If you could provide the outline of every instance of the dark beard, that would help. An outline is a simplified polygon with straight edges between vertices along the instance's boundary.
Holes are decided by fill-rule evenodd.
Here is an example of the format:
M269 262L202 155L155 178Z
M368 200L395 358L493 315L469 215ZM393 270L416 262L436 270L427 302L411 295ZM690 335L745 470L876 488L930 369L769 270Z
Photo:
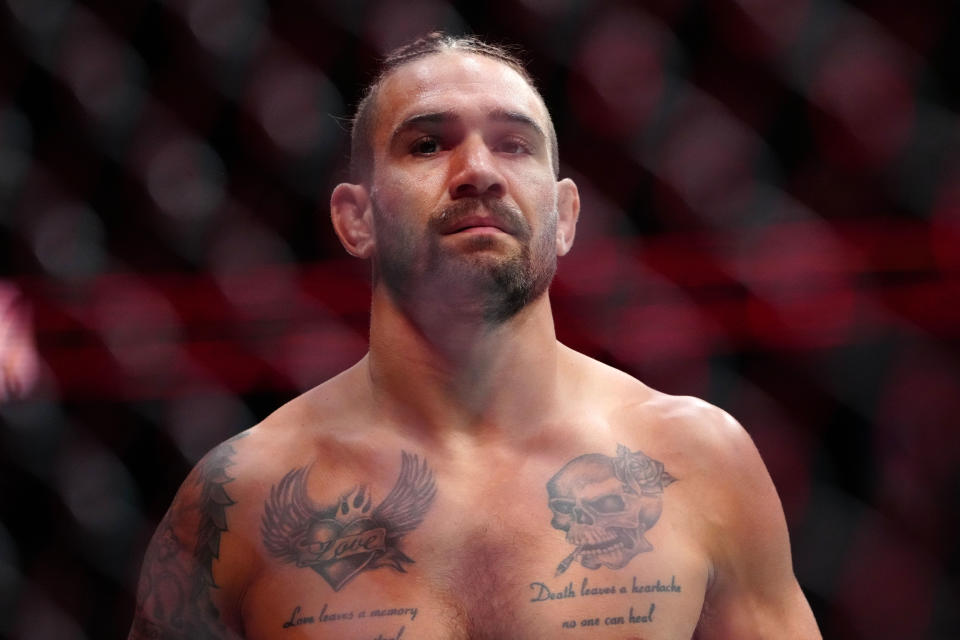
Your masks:
M554 259L543 269L538 271L531 257L530 244L524 244L519 257L494 265L490 271L494 290L499 292L499 296L487 296L488 303L484 308L484 321L497 324L507 321L546 291L556 271L556 260L554 254L550 254Z
M374 215L378 230L378 246L374 260L375 278L380 277L396 302L415 315L419 307L435 308L436 301L446 302L455 309L479 314L486 323L499 324L508 320L546 291L556 271L556 256L554 248L555 224L550 224L538 238L533 238L529 225L520 213L496 199L485 200L472 199L459 201L432 216L423 235L417 238L415 229L398 224L374 202ZM440 243L441 233L455 227L459 220L474 213L481 205L500 224L516 238L520 246L519 252L507 258L493 261L470 256L471 250L479 252L497 242L495 238L480 236L466 239L465 254L451 255Z

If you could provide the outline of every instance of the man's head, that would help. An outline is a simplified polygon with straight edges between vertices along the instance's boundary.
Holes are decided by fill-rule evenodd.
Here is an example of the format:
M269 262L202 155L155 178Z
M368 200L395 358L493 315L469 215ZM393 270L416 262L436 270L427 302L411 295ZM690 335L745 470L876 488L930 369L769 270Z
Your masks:
M579 205L576 187L569 179L557 180L556 140L547 107L516 60L492 53L502 51L475 41L433 36L403 48L390 58L397 61L380 76L359 109L354 136L357 183L338 185L331 198L332 221L341 240L351 254L372 259L375 289L382 284L393 300L413 314L445 300L458 309L477 308L488 321L504 321L544 293L556 269L556 258L571 247ZM469 49L451 45L459 42L469 42Z
M372 140L373 129L377 116L379 90L388 76L399 67L416 59L444 52L461 52L484 56L500 62L514 70L523 78L538 97L539 93L534 82L525 69L522 62L505 47L488 43L472 36L452 36L435 32L400 47L389 54L382 63L379 73L366 89L355 113L351 133L350 175L353 181L359 183L368 180L374 168ZM550 149L554 174L559 176L559 159L557 138L552 120L548 115L548 133L550 141Z

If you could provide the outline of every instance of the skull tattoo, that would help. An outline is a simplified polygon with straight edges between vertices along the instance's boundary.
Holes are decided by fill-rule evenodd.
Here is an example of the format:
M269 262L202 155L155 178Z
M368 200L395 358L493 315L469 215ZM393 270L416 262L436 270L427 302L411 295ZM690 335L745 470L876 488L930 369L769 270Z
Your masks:
M664 488L676 480L664 468L663 463L650 458L640 451L631 452L626 446L618 445L616 458L595 453L582 455L568 462L547 484L549 503L553 515L551 526L566 533L566 540L576 549L558 565L557 575L562 574L576 558L585 568L594 569L604 566L613 569L621 569L639 553L652 550L653 546L643 534L658 521L662 511L662 495Z

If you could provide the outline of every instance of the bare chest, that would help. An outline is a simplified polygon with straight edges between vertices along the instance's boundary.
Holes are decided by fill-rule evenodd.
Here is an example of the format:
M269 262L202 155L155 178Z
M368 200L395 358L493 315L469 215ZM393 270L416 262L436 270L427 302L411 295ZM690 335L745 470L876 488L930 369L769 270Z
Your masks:
M644 451L615 443L587 453L565 452L550 456L495 450L453 463L440 456L402 452L398 465L391 455L366 463L366 471L324 477L322 466L294 467L254 501L243 530L247 549L255 550L257 568L244 590L239 616L246 638L290 638L478 640L597 639L641 640L689 639L694 633L705 598L709 564L698 534L696 486L691 473L676 459L660 460L655 445Z
M423 638L449 640L579 638L658 639L691 638L698 619L704 595L705 576L695 560L671 544L665 544L657 557L647 556L616 572L608 569L590 570L578 565L557 576L555 548L528 549L529 556L480 552L474 557L447 558L442 561L427 561L426 548L418 549L420 559L403 574L384 566L358 577L350 587L335 592L321 573L311 569L286 569L260 579L250 590L245 607L245 630L248 638ZM495 560L487 565L478 564L481 559Z
M388 528L360 525L343 528L325 556L308 556L301 562L265 562L267 568L249 588L242 611L247 638L352 638L374 640L422 638L441 640L604 638L655 640L691 637L699 618L707 581L706 561L686 531L679 504L666 507L654 523L643 523L638 509L631 514L579 514L572 523L558 522L544 495L515 492L508 500L437 500L444 517L428 518L410 534L396 539Z
M526 525L506 539L477 536L467 547L473 553L460 555L456 563L432 572L433 577L429 582L438 601L456 616L448 637L469 639L518 638L644 638L690 638L698 620L706 585L705 563L682 538L665 525L661 535L652 536L649 549L623 552L617 542L609 543L614 552L600 561L602 554L586 555L562 533L531 535Z

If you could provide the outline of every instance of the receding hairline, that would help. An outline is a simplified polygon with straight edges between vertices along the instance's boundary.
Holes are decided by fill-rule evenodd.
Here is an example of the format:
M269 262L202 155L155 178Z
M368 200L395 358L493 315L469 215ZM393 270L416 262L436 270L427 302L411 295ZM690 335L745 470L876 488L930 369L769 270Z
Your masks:
M373 153L373 141L375 125L378 117L380 93L389 80L398 71L413 63L443 54L466 56L488 59L498 63L517 74L529 88L539 103L546 121L546 134L551 163L555 176L559 177L559 156L557 139L552 117L544 99L532 78L520 61L507 52L507 56L503 57L498 53L491 53L466 46L457 46L458 39L451 39L452 44L445 43L434 50L427 51L385 67L367 89L355 113L353 128L351 132L351 150L350 167L351 179L355 182L363 182L371 176L374 168Z

